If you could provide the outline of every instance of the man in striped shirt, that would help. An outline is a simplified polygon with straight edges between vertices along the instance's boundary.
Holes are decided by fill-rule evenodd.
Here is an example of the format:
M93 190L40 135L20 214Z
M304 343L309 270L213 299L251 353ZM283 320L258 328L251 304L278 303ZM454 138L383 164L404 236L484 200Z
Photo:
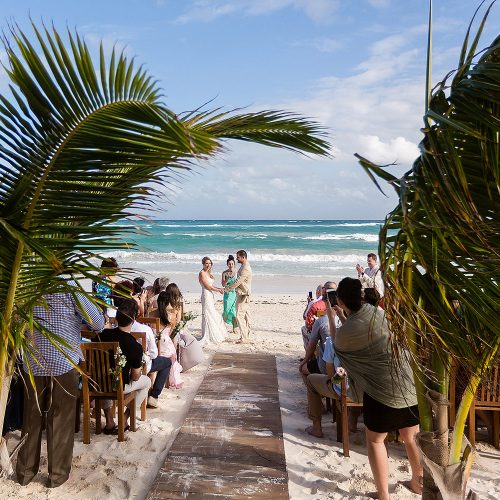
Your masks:
M42 433L44 419L46 429L49 479L47 487L56 487L62 484L68 479L71 468L73 452L76 400L78 393L79 373L75 367L82 357L80 346L82 320L94 331L101 331L105 325L102 310L81 294L77 294L77 301L61 282L61 291L44 297L45 305L33 307L35 330L27 332L27 347L24 361L25 383L25 396L23 426L22 434L28 436L19 452L16 469L18 482L22 485L27 485L38 474ZM57 347L40 331L45 329L61 338L66 343ZM27 375L30 368L33 374L35 387L33 387ZM69 281L66 286L76 286L75 282ZM51 341L60 344L53 336Z

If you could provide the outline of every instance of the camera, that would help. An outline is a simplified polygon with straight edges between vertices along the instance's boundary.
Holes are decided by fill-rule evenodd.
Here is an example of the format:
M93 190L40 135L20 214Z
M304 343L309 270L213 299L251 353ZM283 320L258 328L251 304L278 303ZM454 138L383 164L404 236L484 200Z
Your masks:
M329 300L330 304L332 307L337 305L337 290L333 289L329 289L327 290L326 291L327 299Z
M308 298L311 300L313 298L312 291L309 291L308 294Z

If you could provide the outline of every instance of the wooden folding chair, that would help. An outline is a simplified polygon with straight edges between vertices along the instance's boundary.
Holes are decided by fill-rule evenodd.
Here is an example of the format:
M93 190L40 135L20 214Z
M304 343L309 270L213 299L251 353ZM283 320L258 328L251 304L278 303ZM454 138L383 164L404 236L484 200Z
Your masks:
M476 421L476 411L492 411L492 428L488 430L492 438L492 444L498 449L500 446L500 361L488 371L482 380L479 386L469 412L469 440L473 446L475 443Z
M131 335L139 341L139 339L144 353L148 352L147 351L146 332L131 332ZM146 419L147 397L141 404L141 421L145 421ZM143 375L147 375L147 369L146 365L143 365Z
M346 379L344 376L341 380L341 394L339 400L335 400L337 404L336 405L337 438L337 442L342 442L343 448L343 453L345 457L349 457L349 407L362 407L363 403L354 402L349 398L347 396L347 388Z
M136 432L136 419L135 392L128 394L123 394L123 386L121 372L117 383L118 387L113 390L113 377L110 372L111 368L111 356L115 356L119 342L89 342L80 344L84 355L82 388L84 411L83 443L90 444L90 402L93 398L95 402L96 424L96 434L101 434L101 400L116 400L118 411L118 441L124 441L124 417L125 405L130 407L130 427L132 431Z
M147 317L141 316L136 318L137 322L143 324L150 326L155 334L160 330L160 318L156 317Z

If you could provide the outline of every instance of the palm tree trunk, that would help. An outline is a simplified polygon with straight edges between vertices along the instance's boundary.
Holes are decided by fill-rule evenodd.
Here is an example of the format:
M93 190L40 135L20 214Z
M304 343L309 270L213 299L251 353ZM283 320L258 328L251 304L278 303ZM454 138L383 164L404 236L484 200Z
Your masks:
M0 379L1 383L0 398L0 429L3 429L7 404L15 359L15 355L9 361L6 351L2 351L0 355ZM7 449L6 442L1 436L0 438L0 477L9 475L13 472L11 463Z

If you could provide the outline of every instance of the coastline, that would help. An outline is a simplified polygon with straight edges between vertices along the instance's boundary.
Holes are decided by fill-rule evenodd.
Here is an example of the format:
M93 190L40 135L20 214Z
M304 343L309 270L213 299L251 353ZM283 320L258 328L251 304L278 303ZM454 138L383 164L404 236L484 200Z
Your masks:
M276 355L284 441L289 481L290 499L323 498L364 498L364 493L374 490L362 432L352 435L350 440L351 455L348 459L343 457L340 443L336 443L336 431L330 415L323 417L325 439L315 439L305 433L304 428L308 426L306 389L298 372L299 359L303 354L302 340L300 334L306 291L299 294L257 294L252 297L251 310L254 331L251 344L236 344L234 336L219 346L220 352L267 352ZM149 410L146 422L138 421L137 433L127 433L128 441L119 444L115 436L95 435L93 420L90 445L83 445L81 432L75 435L73 468L69 482L53 490L44 487L47 476L46 451L42 445L41 471L30 485L22 487L10 479L0 479L0 490L4 499L43 498L57 500L110 499L145 498L156 474L171 446L210 363L213 350L206 350L206 361L184 374L184 387L179 390L165 390L159 397L159 410ZM481 498L492 499L500 498L500 479L497 473L500 462L500 452L488 444L478 443L479 457L473 468L469 486L479 493ZM402 444L391 443L389 447L390 459L389 464L392 499L420 498L396 483L409 477ZM185 292L186 309L198 315L189 328L196 334L200 334L201 308L199 293ZM19 432L9 442L9 451L15 446ZM216 307L220 311L222 304L220 295Z

